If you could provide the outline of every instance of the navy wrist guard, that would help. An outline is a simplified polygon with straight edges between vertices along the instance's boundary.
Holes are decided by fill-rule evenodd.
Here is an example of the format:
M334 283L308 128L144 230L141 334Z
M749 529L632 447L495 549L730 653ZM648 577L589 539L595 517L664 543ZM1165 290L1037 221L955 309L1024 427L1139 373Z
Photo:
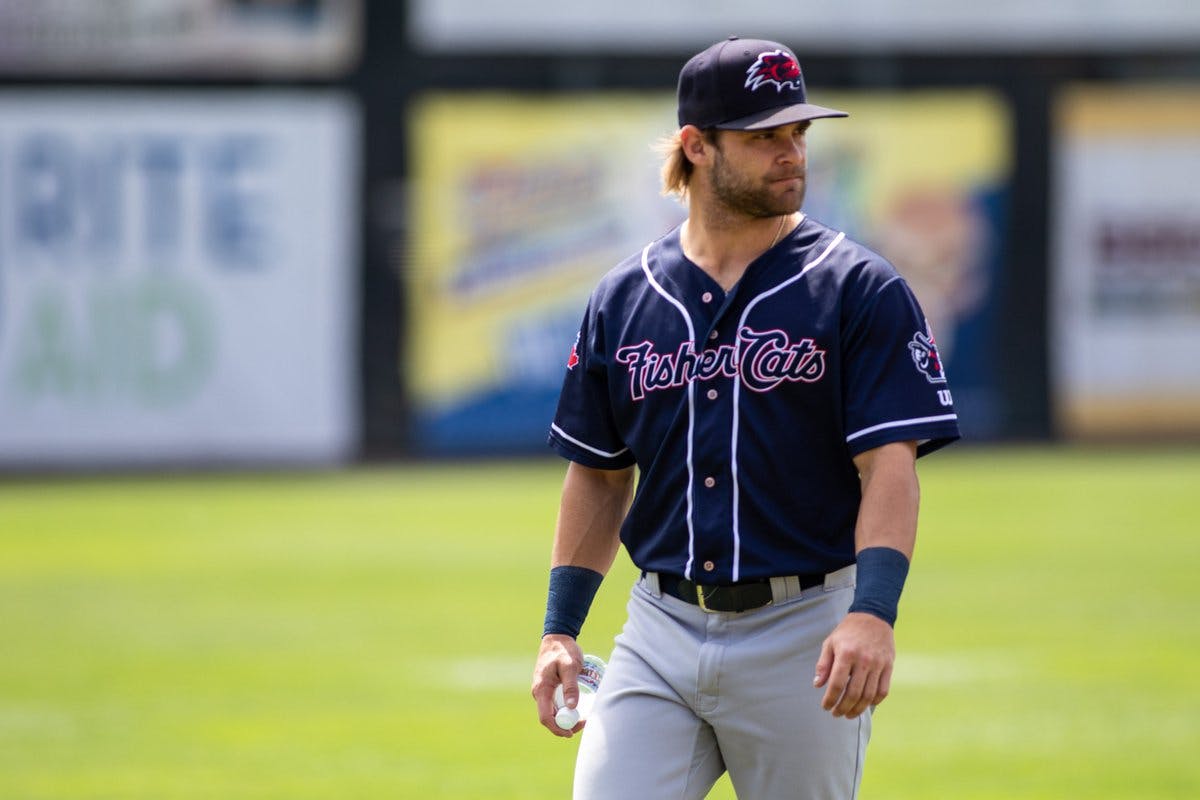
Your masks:
M583 567L565 565L552 568L550 573L549 588L543 634L565 634L577 638L603 577L599 572Z
M848 611L869 613L894 626L897 615L898 602L909 570L909 560L898 550L888 547L869 547L857 553L857 575L854 599Z

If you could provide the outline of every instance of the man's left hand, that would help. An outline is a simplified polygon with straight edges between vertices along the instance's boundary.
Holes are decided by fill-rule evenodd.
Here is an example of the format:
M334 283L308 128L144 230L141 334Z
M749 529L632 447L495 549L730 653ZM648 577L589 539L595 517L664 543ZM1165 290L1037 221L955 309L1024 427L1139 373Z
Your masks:
M814 687L826 687L821 706L836 717L856 718L870 707L880 703L888 696L895 657L894 631L888 623L868 613L854 612L847 615L824 641L817 665Z

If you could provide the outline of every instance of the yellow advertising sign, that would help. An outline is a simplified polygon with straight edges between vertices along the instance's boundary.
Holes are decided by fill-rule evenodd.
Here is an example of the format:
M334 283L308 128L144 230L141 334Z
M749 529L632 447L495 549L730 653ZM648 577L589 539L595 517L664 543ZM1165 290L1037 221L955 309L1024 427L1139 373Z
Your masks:
M414 347L410 354L414 390L420 402L434 404L526 375L533 379L551 372L557 385L572 340L564 335L553 355L522 339L520 331L532 321L570 312L572 332L582 316L583 304L597 277L683 217L678 205L658 196L658 163L650 145L673 127L673 108L662 96L538 97L439 95L427 99L416 108L414 148L415 184L412 265L409 286ZM548 358L549 364L519 363L528 358Z

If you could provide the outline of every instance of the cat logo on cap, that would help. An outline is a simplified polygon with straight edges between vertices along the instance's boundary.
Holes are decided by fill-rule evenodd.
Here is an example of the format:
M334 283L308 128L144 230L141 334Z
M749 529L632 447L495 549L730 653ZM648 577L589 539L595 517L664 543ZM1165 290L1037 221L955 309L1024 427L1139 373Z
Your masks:
M774 84L777 91L781 92L785 89L798 90L802 88L798 80L802 74L795 58L782 49L762 53L747 71L748 77L744 85L752 91L757 91L763 84Z

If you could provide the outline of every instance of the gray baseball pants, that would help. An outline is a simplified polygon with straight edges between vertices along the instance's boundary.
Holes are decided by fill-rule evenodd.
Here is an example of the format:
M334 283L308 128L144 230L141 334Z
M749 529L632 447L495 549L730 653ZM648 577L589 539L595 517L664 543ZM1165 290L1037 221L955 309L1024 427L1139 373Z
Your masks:
M660 592L655 573L644 575L632 589L625 628L619 635L578 752L574 785L574 800L687 800L703 798L726 769L741 800L851 800L856 796L871 726L869 711L855 720L836 718L820 707L824 690L811 686L823 640L844 616L853 598L854 566L827 575L824 585L799 592L796 579L773 579L773 604L743 613L711 613Z

